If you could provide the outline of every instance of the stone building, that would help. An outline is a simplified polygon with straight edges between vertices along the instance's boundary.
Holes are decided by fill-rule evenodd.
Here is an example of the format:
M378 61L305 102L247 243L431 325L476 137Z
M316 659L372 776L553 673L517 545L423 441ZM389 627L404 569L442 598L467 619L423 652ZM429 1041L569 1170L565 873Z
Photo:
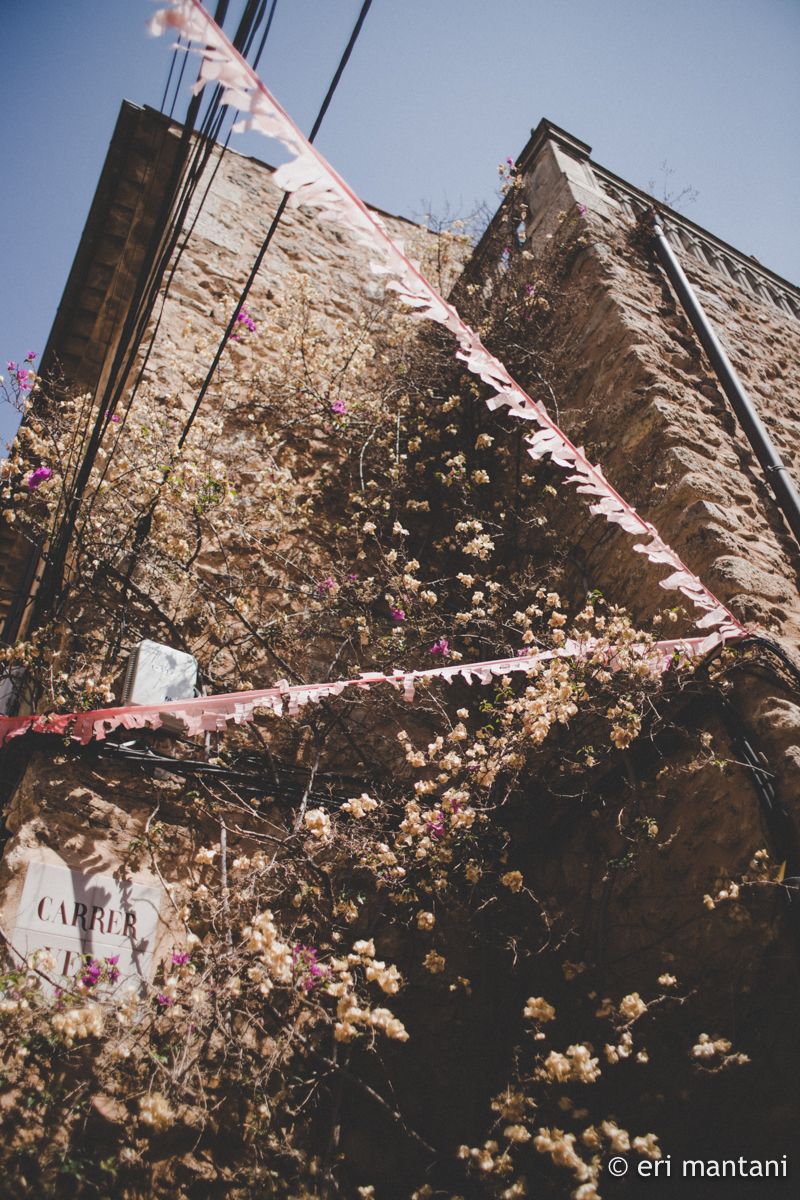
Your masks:
M590 147L546 120L541 122L517 161L518 187L502 203L456 286L500 287L509 236L515 253L545 255L567 216L581 225L583 247L562 284L557 341L549 349L559 377L558 416L564 432L599 462L611 484L643 514L722 601L796 660L800 652L800 550L777 508L770 488L724 399L718 380L655 258L643 243L640 219L653 200L592 160ZM585 904L597 905L601 938L614 934L614 957L608 968L623 987L632 961L701 978L719 995L718 1019L732 1012L770 1062L755 1084L732 1082L724 1118L740 1130L746 1089L751 1086L750 1143L763 1147L790 1128L798 1112L795 948L791 924L777 901L769 922L698 908L697 900L728 874L733 877L774 834L764 800L765 780L789 818L787 841L769 852L796 871L791 829L800 827L800 702L792 677L762 670L740 678L722 708L688 713L739 764L725 773L676 749L676 780L658 791L660 843L672 852L651 854L642 870L611 883L595 865L586 829L556 831L544 848L519 834L543 892L576 913ZM102 393L126 328L181 131L162 116L125 104L43 362L44 373L58 363L69 382ZM797 355L800 289L663 205L666 233L784 460L800 484L800 366ZM37 744L31 759L17 757L7 790L6 847L1 872L3 927L13 927L27 866L32 860L158 887L146 864L127 865L124 847L148 817L140 779L60 764ZM210 188L200 211L195 199L186 217L192 233L175 274L146 371L153 385L176 386L169 344L190 317L195 334L213 339L269 225L279 200L268 165L216 149L207 168ZM251 293L253 310L267 302L288 270L309 271L324 297L325 317L332 323L353 314L353 299L375 291L366 256L349 238L304 212L289 210ZM617 527L565 515L560 530L585 583L646 618L664 606L658 574ZM23 634L36 584L38 549L4 525L0 607L7 641ZM424 237L410 222L383 214L394 236ZM765 1045L781 1033L781 1054ZM151 782L156 791L174 786L165 778ZM742 760L744 742L756 757Z

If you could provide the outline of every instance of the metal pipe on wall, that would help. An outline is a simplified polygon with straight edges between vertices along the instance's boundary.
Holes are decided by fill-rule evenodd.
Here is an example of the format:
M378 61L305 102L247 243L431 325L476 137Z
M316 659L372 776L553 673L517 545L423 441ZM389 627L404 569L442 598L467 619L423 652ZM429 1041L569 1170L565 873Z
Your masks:
M718 379L775 495L779 507L796 539L800 543L800 496L765 427L748 396L664 233L664 229L658 216L654 214L653 229L658 257L709 359Z

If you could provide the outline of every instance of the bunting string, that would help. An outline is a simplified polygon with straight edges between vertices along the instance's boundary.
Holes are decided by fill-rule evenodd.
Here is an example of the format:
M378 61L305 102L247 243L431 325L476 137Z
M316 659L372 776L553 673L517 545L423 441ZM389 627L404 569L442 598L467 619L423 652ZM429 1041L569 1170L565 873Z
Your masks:
M272 182L289 194L288 207L316 209L319 221L336 223L353 234L357 242L376 253L378 260L370 265L375 274L393 276L386 284L413 310L413 317L437 321L453 333L458 343L457 357L495 393L486 402L492 411L506 405L511 414L540 428L526 439L530 456L536 460L548 453L555 464L573 472L567 478L582 493L596 497L589 511L621 526L627 533L650 539L633 545L634 551L645 554L650 563L670 566L671 572L659 585L667 590L678 590L705 614L695 624L702 629L718 627L720 638L745 635L744 627L661 538L655 526L641 517L610 485L599 466L590 464L583 449L574 445L550 417L541 401L534 401L510 375L502 363L486 350L477 334L461 319L455 307L445 301L422 274L419 262L407 258L402 240L392 239L382 218L368 209L316 149L312 146L197 0L173 0L170 8L159 10L148 25L154 37L172 29L179 32L202 58L196 93L210 81L224 87L222 102L250 115L233 125L234 132L254 130L279 141L293 157L275 172Z
M0 745L27 732L60 734L86 745L94 738L99 741L116 728L132 729L172 727L177 721L190 737L206 731L223 731L231 722L238 725L252 720L258 711L278 717L297 715L303 706L339 696L347 689L369 690L373 684L386 683L403 693L404 701L413 701L417 685L439 678L450 684L456 679L488 685L496 678L519 672L535 675L542 664L555 658L589 659L598 654L598 640L590 637L579 642L568 638L562 647L522 654L508 658L409 671L395 670L391 675L368 671L353 679L313 684L290 685L284 679L265 689L147 705L101 709L75 713L0 717ZM703 655L720 643L721 637L715 632L711 636L661 641L649 646L632 646L627 648L648 664L651 674L663 673L698 655ZM607 649L602 651L604 664L613 671L617 666L614 651L609 655Z
M485 347L453 306L445 301L421 273L420 265L406 256L402 241L392 239L382 218L367 208L299 130L197 0L173 0L170 8L160 10L148 23L154 37L175 29L202 59L195 93L211 81L224 87L222 102L250 115L233 126L236 132L254 129L281 142L293 158L274 173L272 182L289 194L289 206L317 209L318 220L337 223L379 256L371 265L375 274L393 276L386 284L412 309L414 318L435 320L452 332L458 341L457 357L495 393L486 402L492 411L506 405L511 414L540 428L526 439L532 459L549 454L554 463L572 472L566 480L597 500L589 509L634 535L651 539L632 546L651 562L672 568L660 586L683 593L704 615L696 621L697 628L711 630L706 636L659 642L639 649L653 672L663 672L726 641L746 636L747 631L661 538L655 526L638 515L606 480L604 474L560 430L540 401L534 401ZM266 689L145 706L110 708L79 713L0 717L0 744L27 731L60 733L85 744L117 728L159 728L167 718L182 723L189 735L250 721L258 710L296 715L302 706L340 695L346 688L369 689L373 683L388 683L412 701L417 681L438 678L488 684L496 677L522 671L535 674L540 663L556 657L584 658L597 650L592 638L580 643L568 640L563 647L505 659L388 674L363 673L356 679L291 687L284 679Z

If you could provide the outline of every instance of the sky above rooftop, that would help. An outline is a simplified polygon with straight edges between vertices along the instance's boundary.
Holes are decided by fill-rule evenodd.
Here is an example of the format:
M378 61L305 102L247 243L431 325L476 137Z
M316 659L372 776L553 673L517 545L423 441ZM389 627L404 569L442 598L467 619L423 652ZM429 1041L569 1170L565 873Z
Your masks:
M795 207L800 188L800 4L792 0L571 0L375 0L316 145L363 198L386 210L414 218L428 212L467 216L479 202L497 205L497 162L518 154L543 116L593 146L593 159L636 186L663 195L666 162L668 192L697 189L697 199L681 209L694 221L791 281L800 281L800 248ZM4 181L0 194L0 238L4 284L0 292L0 361L43 350L79 240L122 100L160 108L172 58L172 36L150 40L144 24L157 6L146 0L0 0L0 38L5 49L0 85L0 152ZM363 0L277 0L276 15L258 73L302 129L310 129ZM282 161L271 142L249 135L232 139L232 147L271 162ZM232 32L244 0L232 0L225 32ZM12 435L8 414L0 411L0 440ZM185 85L174 112L181 119L186 107Z

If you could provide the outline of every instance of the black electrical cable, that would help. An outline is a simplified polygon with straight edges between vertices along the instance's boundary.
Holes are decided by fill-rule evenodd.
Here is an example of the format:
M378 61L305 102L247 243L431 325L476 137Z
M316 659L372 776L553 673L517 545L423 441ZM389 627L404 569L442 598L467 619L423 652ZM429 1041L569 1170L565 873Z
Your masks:
M784 865L783 884L790 924L796 944L800 949L800 840L793 820L780 803L770 775L764 768L749 738L738 714L728 701L720 695L719 700L720 717L735 749L740 762L746 766L755 791L776 859Z
M173 118L174 110L177 101L189 55L188 46L186 51L183 55L183 59L172 102L170 109L169 116L170 121Z
M62 524L53 541L46 572L37 595L36 608L40 616L46 613L56 598L78 515L78 509L90 475L103 434L121 397L159 290L162 278L177 243L195 189L214 147L224 113L215 121L222 92L217 86L209 103L189 172L189 184L178 191L178 180L184 171L189 142L201 103L200 96L192 97L179 148L145 257L136 289L125 321L104 394L99 405L96 419L79 469L76 474ZM247 39L257 3L247 6L251 21L243 17L234 40L242 46ZM227 10L229 0L219 0L215 15L216 24L222 24ZM176 191L178 195L178 216L175 220Z
M756 634L735 644L737 648L745 648L752 647L758 649L764 649L779 659L800 691L800 669L780 644Z
M262 39L257 53L253 61L253 70L256 71L271 27L277 4L277 0L273 0L272 7Z
M123 435L128 415L144 376L163 316L167 297L184 252L188 244L221 165L230 141L231 128L204 191L191 225L172 263L166 285L162 290L159 314L154 326L135 381L131 389L124 417L116 432L115 444L105 463L99 482L102 482L109 467L116 444ZM225 113L218 111L222 90L216 87L199 133L199 141L204 138L208 150L198 168L187 172L192 177L188 189L189 199L193 198L195 187L205 172L209 155L216 144ZM247 55L265 15L268 0L250 0L235 35L233 45ZM265 46L277 5L277 0L272 0L272 6L253 69L257 63ZM110 423L116 404L116 398L106 413L106 425ZM184 216L183 210L177 223L178 233L182 232ZM153 304L146 307L146 319L150 319ZM116 646L110 661L114 661L119 650ZM91 507L83 523L91 516ZM234 124L238 114L232 119Z
M223 89L217 86L213 90L212 97L198 134L198 145L195 157L195 165L188 171L189 183L185 185L183 198L193 198L194 191L205 171L210 154L217 142L221 126L226 114L219 109ZM230 130L206 187L191 226L172 264L167 284L163 291L160 314L150 338L145 357L129 397L128 411L136 395L155 341L169 290L182 256L201 213L225 154L231 135ZM268 0L249 0L233 40L233 46L247 55L265 15ZM262 37L256 62L263 51L278 1L272 0L272 6L266 28ZM178 233L182 232L185 204L177 221ZM203 149L207 150L200 162L198 156ZM107 415L107 423L112 415L112 408ZM148 318L152 307L152 303L148 308ZM184 57L184 66L188 57L187 53Z
M172 59L167 81L159 111L163 113L166 103L170 84L176 63L178 53L181 47L181 41L182 35L180 35L173 51Z
M111 334L124 299L125 290L132 275L132 260L128 252L134 226L131 221L124 245L117 257L117 262L106 292L107 299L102 329L95 332L95 339L108 351ZM73 463L79 464L91 450L91 418L96 406L93 402L86 410L86 418L76 443L74 442L69 453L68 474L72 471ZM148 202L147 197L152 191L159 174L162 157L169 140L164 129L159 147L155 153L153 169L139 181L135 203ZM53 540L55 546L60 535L60 523L68 521L74 490L74 486L60 499L52 518L57 532ZM48 583L54 558L52 546L46 561L46 574L42 581L42 591ZM153 153L158 131L153 130L147 152L148 156ZM96 431L98 418L95 416L94 427ZM41 609L41 602L37 596L37 606ZM64 515L60 515L63 499Z
M335 92L359 35L365 19L373 0L365 0L349 41L315 122L308 140L313 143Z
M178 443L179 450L184 443L234 325L286 206L288 197L284 196L256 261L245 289L234 311L227 331L218 350L217 356L191 415ZM312 129L310 141L316 137L361 30L372 0L365 0L358 18ZM207 152L203 159L202 164L194 173L197 180L202 175L219 131L224 114L219 112L221 89L215 87L201 127L201 135L209 139L206 143ZM233 42L235 48L247 50L252 45L256 31L266 12L266 3L251 3L245 11ZM126 417L144 374L163 314L166 292L162 297L161 309L127 406ZM126 577L127 584L137 559L136 549L141 547L144 539L140 536L143 528L148 532L154 504L138 525L136 542ZM111 652L110 662L114 662L119 652L126 622L127 592L126 586L121 624ZM111 419L124 386L124 376L118 386L117 392L109 402L105 420L107 426ZM262 37L256 61L260 58L275 14L277 0L273 0L266 28ZM167 284L167 292L192 231L190 229L172 266ZM204 195L205 200L222 159L220 155ZM151 304L147 309L147 320L152 310ZM191 228L199 217L199 208ZM178 224L182 228L183 213ZM104 471L108 468L109 456ZM222 153L227 147L227 139Z
M79 508L102 437L121 398L161 284L161 280L177 244L193 193L215 144L210 135L219 131L214 118L219 107L220 89L216 88L208 104L188 185L184 189L177 220L174 215L178 178L185 173L186 152L200 106L200 96L195 96L190 103L178 151L133 299L123 328L109 376L109 383L98 407L98 414L80 467L76 474L62 524L53 541L46 570L36 598L36 610L39 617L48 614L57 597L78 515ZM181 447L193 422L214 371L286 205L285 196L233 315L211 370L179 442ZM351 53L372 1L366 0L314 125L311 138L316 136ZM234 40L244 45L248 33L244 17ZM220 0L214 17L220 25L227 9L227 0ZM274 1L268 24L274 16ZM262 6L259 20L266 9Z
M287 764L280 763L283 779L276 782L263 771L244 770L190 758L179 759L167 754L158 753L146 746L141 749L125 744L105 742L100 747L90 749L87 756L96 759L112 759L140 767L151 772L159 770L172 775L195 776L225 780L236 786L242 791L286 799L290 801L295 800L307 787L308 779L305 772L298 772ZM309 797L322 804L336 802L338 807L352 793L352 783L346 791L342 787L343 778L337 777L335 782L328 783L326 790L316 789L308 793ZM323 782L325 777L316 776L318 781ZM262 765L248 762L249 767Z
M202 385L197 399L179 440L178 449L183 446L218 366L225 348L233 331L240 312L262 263L288 202L289 193L285 193L283 197L236 305L207 375ZM316 119L308 140L313 143L321 125L354 47L373 0L365 0L348 43Z

